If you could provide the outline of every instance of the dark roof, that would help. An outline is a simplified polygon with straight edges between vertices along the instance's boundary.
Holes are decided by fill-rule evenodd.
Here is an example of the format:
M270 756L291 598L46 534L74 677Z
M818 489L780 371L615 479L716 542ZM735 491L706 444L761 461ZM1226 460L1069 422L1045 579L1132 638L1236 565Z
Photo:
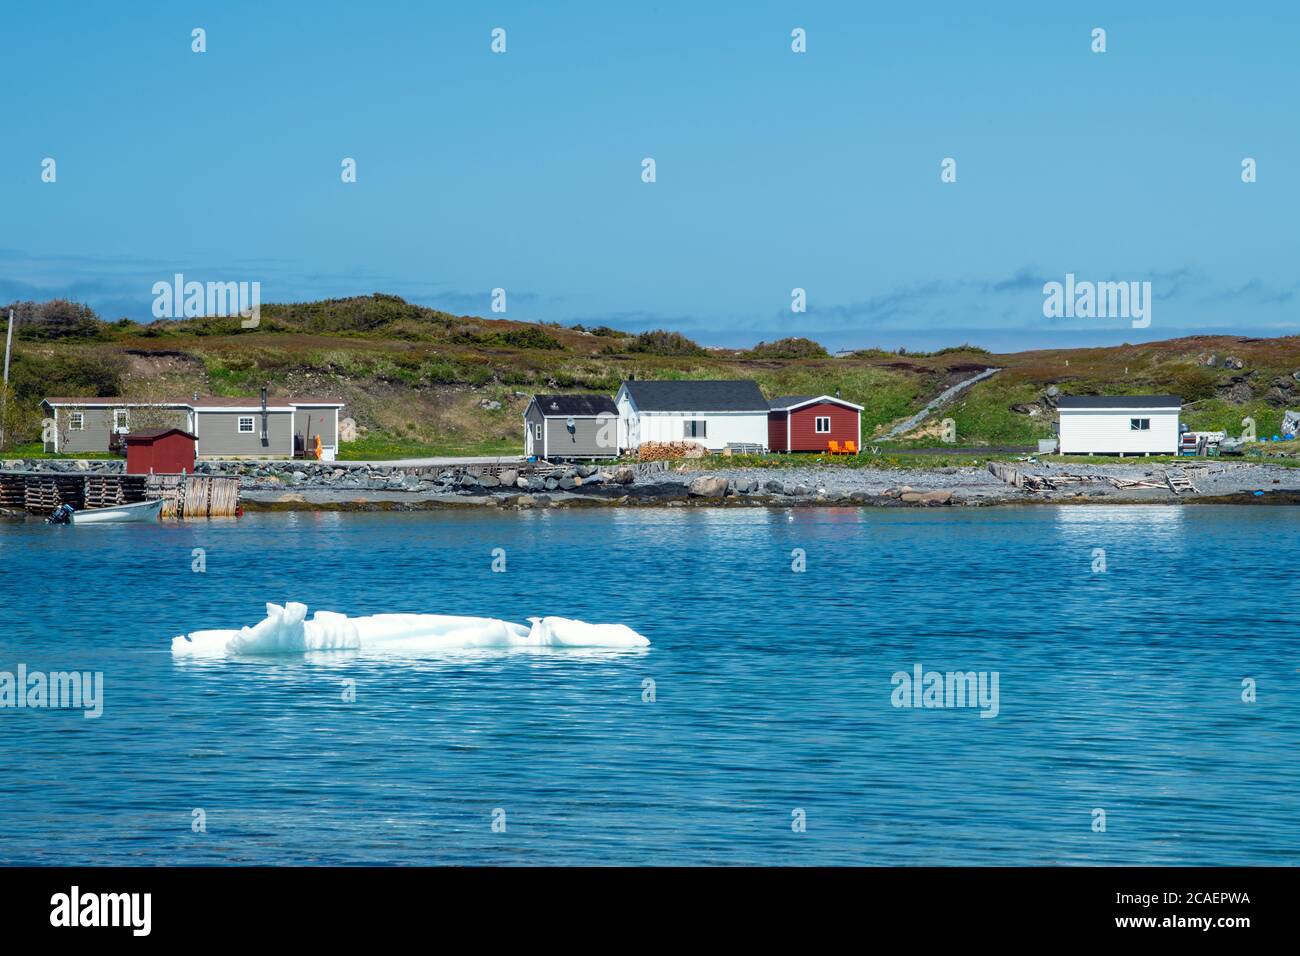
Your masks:
M130 432L122 436L126 444L131 444L155 440L161 437L175 433L197 442L197 436L179 428L166 428L162 429Z
M617 407L609 396L601 394L567 394L545 395L538 394L533 397L544 417L592 417L600 415L618 415Z
M1068 409L1097 409L1158 408L1181 407L1181 397L1174 395L1132 395L1128 396L1063 396L1058 399L1058 407Z
M769 406L756 383L748 380L704 381L644 381L636 380L623 383L639 410L647 411L767 411Z
M770 407L775 411L787 410L808 403L815 402L824 403L828 402L856 409L861 409L858 405L840 397L829 395L821 394L819 395L795 396L780 396L773 398L770 402Z
M145 398L118 396L101 397L46 397L42 401L51 406L98 407L105 406L128 407L153 406L160 407L180 407L201 409L216 409L228 407L247 407L260 406L260 396L239 397L213 396L198 398ZM268 407L283 408L287 406L303 405L344 406L343 400L309 397L286 397L269 396Z
M786 409L796 405L800 405L819 396L807 395L809 396L780 396L773 398L770 402L770 407L777 410Z

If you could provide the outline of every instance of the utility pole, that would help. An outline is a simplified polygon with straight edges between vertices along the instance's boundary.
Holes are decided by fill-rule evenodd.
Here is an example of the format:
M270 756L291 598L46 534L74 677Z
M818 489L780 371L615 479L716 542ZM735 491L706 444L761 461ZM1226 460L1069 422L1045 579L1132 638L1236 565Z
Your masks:
M3 385L0 389L0 449L4 448L6 437L6 427L7 397L14 319L14 312L12 307L9 311L3 372Z

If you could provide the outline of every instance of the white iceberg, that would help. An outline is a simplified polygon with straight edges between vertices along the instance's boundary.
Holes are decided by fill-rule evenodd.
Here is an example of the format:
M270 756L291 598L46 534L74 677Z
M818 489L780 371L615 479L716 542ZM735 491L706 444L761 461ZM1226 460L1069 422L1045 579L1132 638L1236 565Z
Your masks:
M307 606L293 601L284 606L267 603L267 617L254 626L233 630L200 630L172 639L172 655L191 657L227 657L251 655L276 655L335 650L357 650L416 653L458 649L643 648L651 642L623 624L594 624L558 617L531 617L527 626L493 618L424 614L382 614L352 618L331 611L318 611L307 620Z

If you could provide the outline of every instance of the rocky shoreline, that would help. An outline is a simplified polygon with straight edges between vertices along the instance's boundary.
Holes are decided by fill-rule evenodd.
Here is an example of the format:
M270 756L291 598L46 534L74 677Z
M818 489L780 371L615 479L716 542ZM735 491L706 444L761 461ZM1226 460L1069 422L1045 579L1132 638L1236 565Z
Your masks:
M199 462L197 474L240 478L242 503L246 511L323 510L375 511L478 507L521 509L601 506L648 507L786 507L819 506L926 507L1032 504L1300 503L1300 470L1266 463L1195 459L1181 465L1145 464L1139 460L1100 465L1036 462L1016 463L1016 468L1053 479L1058 488L1035 491L1010 485L981 465L899 469L834 465L778 467L710 468L708 462L533 465L516 462L419 467L304 461L253 461ZM3 469L63 473L122 473L121 460L28 460L0 462ZM1166 487L1115 488L1110 481L1159 484L1170 469L1189 477L1193 487L1180 493Z

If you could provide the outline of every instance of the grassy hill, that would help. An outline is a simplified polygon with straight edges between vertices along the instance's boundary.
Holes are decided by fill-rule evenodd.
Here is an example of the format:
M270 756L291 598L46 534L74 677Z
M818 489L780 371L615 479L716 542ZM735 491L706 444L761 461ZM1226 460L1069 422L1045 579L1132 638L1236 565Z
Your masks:
M149 399L190 394L249 395L267 384L272 393L340 396L359 425L362 439L347 450L351 457L519 451L523 408L534 391L594 390L612 394L624 378L753 378L767 395L836 392L864 406L864 432L880 435L947 387L993 365L1005 371L972 387L935 418L953 417L961 444L1029 444L1051 433L1050 386L1065 394L1175 393L1187 404L1184 419L1194 427L1239 430L1243 416L1255 417L1260 435L1275 433L1285 407L1300 408L1300 337L1263 339L1203 335L1140 345L995 354L965 345L923 355L872 350L834 357L806 338L759 344L748 350L705 349L673 331L633 335L608 328L562 327L448 314L379 294L318 302L264 305L259 329L242 330L238 318L106 323L75 302L20 303L12 373L11 433L29 442L39 437L39 401L45 394L131 395ZM906 443L937 444L934 420L906 436Z

